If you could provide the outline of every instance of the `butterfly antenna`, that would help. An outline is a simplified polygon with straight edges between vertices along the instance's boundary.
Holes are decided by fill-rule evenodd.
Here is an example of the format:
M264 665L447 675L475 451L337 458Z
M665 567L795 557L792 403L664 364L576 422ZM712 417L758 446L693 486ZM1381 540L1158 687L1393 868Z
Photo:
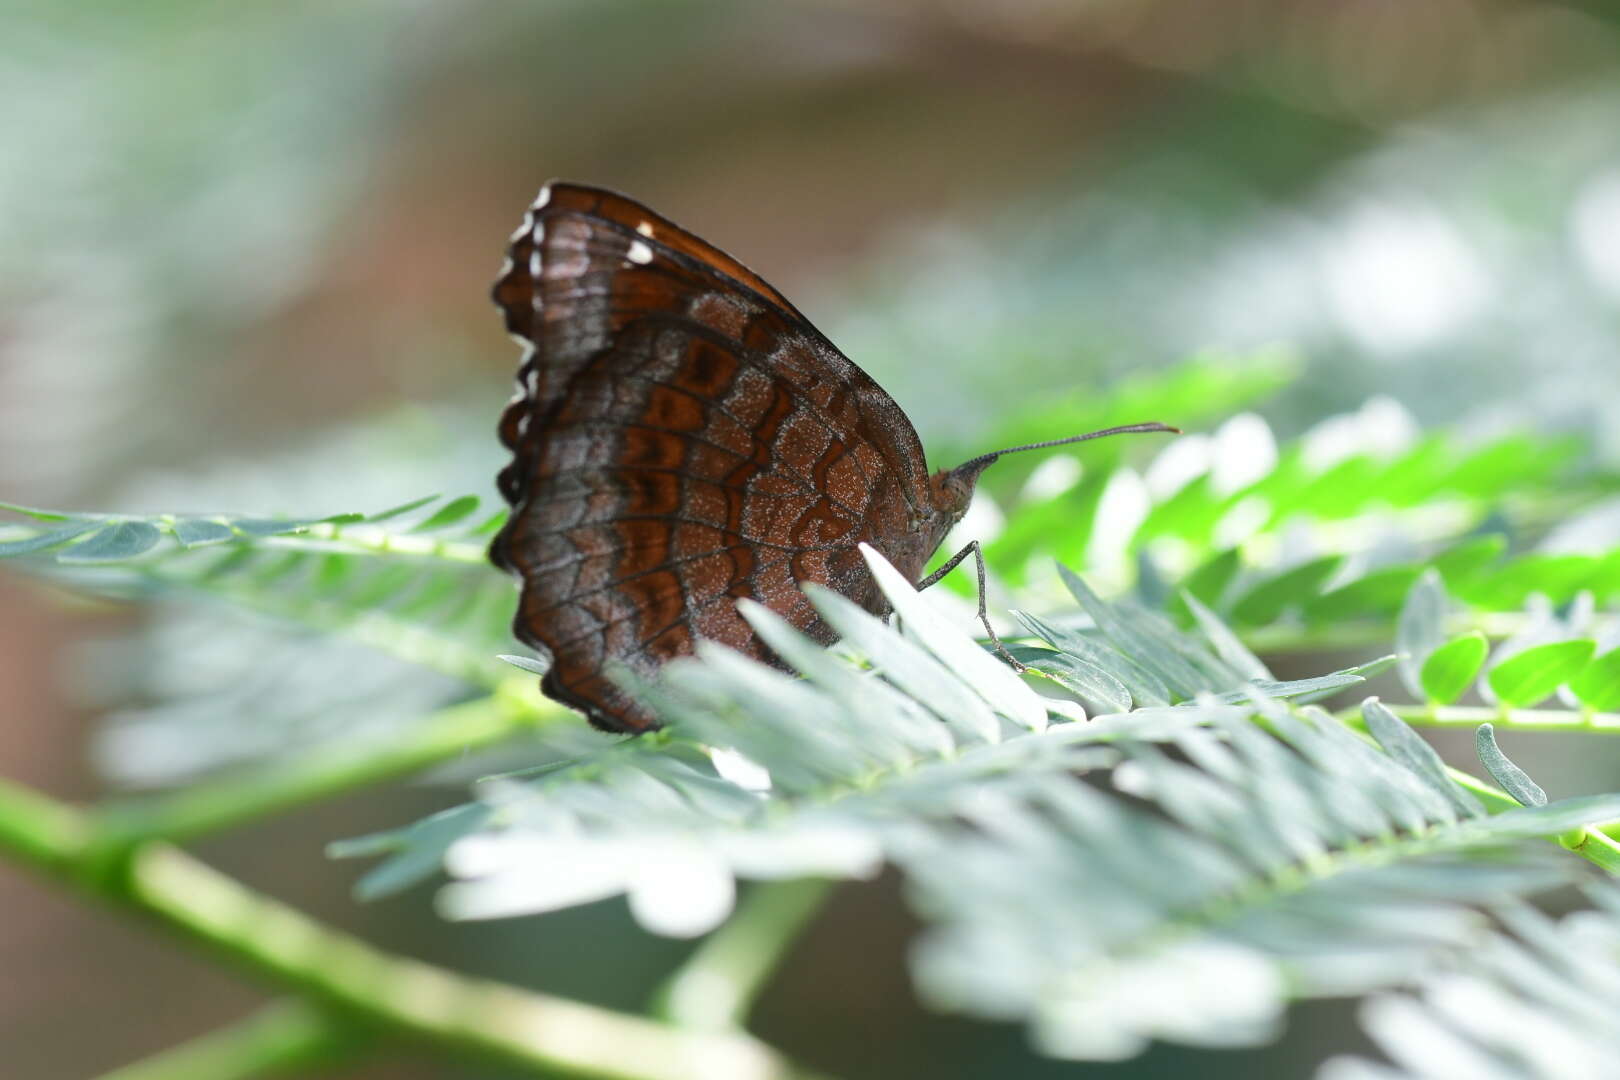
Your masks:
M961 465L954 471L960 473L978 472L1005 454L1061 446L1121 434L1162 432L1176 434L1182 434L1180 429L1156 422L1119 426L1070 437L1033 443L1000 450L978 456Z

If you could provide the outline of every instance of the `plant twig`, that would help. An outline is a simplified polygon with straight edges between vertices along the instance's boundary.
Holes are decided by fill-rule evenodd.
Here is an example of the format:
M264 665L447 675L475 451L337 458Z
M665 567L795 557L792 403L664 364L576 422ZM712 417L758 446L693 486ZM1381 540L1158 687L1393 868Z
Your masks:
M1281 622L1242 631L1239 636L1246 646L1261 656L1377 648L1386 650L1393 634L1394 618L1346 620L1331 624L1314 624L1302 626ZM1448 620L1446 630L1448 637L1477 629L1493 640L1511 637L1531 624L1533 617L1523 612L1472 611Z
M18 861L46 873L61 875L68 874L90 849L94 832L83 814L19 784L0 778L0 851L9 852Z
M721 1030L741 1028L755 999L800 932L820 908L834 883L825 879L811 878L760 883L753 886L732 918L699 945L681 967L676 970L656 992L652 1006L653 1013L690 1030Z
M1620 714L1569 710L1505 709L1498 707L1472 706L1398 705L1385 703L1387 708L1412 726L1455 727L1471 728L1483 723L1491 723L1501 730L1547 732L1620 733Z
M1571 835L1559 839L1560 844L1572 852L1581 856L1613 875L1620 875L1620 843L1606 831L1615 828L1612 823L1606 826L1591 826L1572 831Z
M370 742L334 750L322 750L225 779L203 783L162 798L111 804L96 812L98 835L120 837L126 842L160 838L177 842L217 831L287 809L407 775L470 751L493 745L515 735L567 719L572 713L531 693L522 697L500 693L439 711L400 740L386 746Z
M597 1080L806 1080L811 1075L744 1033L686 1031L641 1018L480 979L383 952L251 890L166 843L152 840L112 848L97 839L90 816L0 779L0 850L69 882L83 892L143 916L266 983L294 995L308 1005L396 1035L432 1044L449 1055L491 1061L542 1075Z
M331 1015L302 1001L292 1000L274 1003L245 1020L134 1064L104 1074L99 1080L251 1080L332 1064L358 1052L368 1038L358 1027L335 1020Z

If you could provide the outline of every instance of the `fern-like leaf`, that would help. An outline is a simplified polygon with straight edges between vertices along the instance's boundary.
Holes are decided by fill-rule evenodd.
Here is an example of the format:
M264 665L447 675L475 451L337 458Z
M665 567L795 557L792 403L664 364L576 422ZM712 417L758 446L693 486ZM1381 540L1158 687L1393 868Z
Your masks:
M1620 815L1620 795L1557 802L1489 817L1394 714L1368 706L1383 751L1323 711L1279 701L1204 642L1129 604L1107 604L1074 579L1088 618L1064 618L1065 629L1031 620L1063 662L1107 672L1121 687L1151 676L1175 700L1073 723L1074 704L1057 701L1065 682L1038 678L1015 692L964 656L991 657L869 553L900 620L898 629L817 594L845 622L846 643L826 652L756 606L748 617L805 676L798 679L715 646L668 666L656 684L631 684L669 725L658 737L611 745L538 777L487 782L478 808L364 841L346 851L388 856L360 886L368 896L423 878L440 852L453 879L441 898L448 914L473 918L536 912L623 893L644 925L662 932L699 933L724 918L737 878L866 877L887 861L906 875L908 898L927 926L912 956L918 990L935 1007L1025 1022L1046 1052L1070 1058L1125 1058L1156 1037L1210 1046L1261 1042L1274 1034L1286 1003L1298 995L1354 993L1391 985L1474 940L1484 920L1472 904L1579 879L1590 866L1532 838ZM1029 722L1031 702L1047 711L1051 726Z

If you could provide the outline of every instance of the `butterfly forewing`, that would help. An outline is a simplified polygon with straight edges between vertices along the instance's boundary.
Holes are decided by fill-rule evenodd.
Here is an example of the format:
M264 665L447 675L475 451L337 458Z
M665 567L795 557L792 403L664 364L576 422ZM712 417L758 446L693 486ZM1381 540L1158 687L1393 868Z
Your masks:
M493 290L510 331L528 346L516 397L501 419L500 437L514 453L498 484L514 511L491 547L492 560L522 580L515 634L553 659L542 687L608 730L643 731L655 720L609 678L614 661L647 675L704 637L768 660L768 653L734 609L737 598L751 596L823 641L832 636L799 589L805 581L825 584L878 611L882 603L857 552L858 541L872 542L914 580L938 538L920 441L899 407L768 284L732 258L624 196L578 185L554 183L544 190L511 243L509 264Z

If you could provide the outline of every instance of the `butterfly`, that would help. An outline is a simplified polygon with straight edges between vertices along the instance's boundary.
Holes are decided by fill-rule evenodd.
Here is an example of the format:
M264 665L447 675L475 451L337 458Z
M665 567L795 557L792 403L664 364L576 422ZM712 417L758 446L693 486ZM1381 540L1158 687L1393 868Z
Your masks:
M1149 423L998 451L930 475L918 435L897 402L810 323L780 292L731 256L628 197L592 186L554 181L543 188L515 233L492 295L510 333L525 348L514 397L499 421L500 440L514 455L496 481L512 510L491 544L490 559L521 582L514 636L552 660L541 689L607 731L634 733L657 727L656 717L611 678L615 662L646 676L706 638L770 663L774 658L737 611L738 598L752 597L819 642L836 638L801 591L806 582L823 584L880 615L888 609L857 548L867 542L920 588L932 584L971 554L977 559L984 626L983 557L974 541L925 578L924 565L967 509L978 477L1000 454L1131 430L1175 430Z

